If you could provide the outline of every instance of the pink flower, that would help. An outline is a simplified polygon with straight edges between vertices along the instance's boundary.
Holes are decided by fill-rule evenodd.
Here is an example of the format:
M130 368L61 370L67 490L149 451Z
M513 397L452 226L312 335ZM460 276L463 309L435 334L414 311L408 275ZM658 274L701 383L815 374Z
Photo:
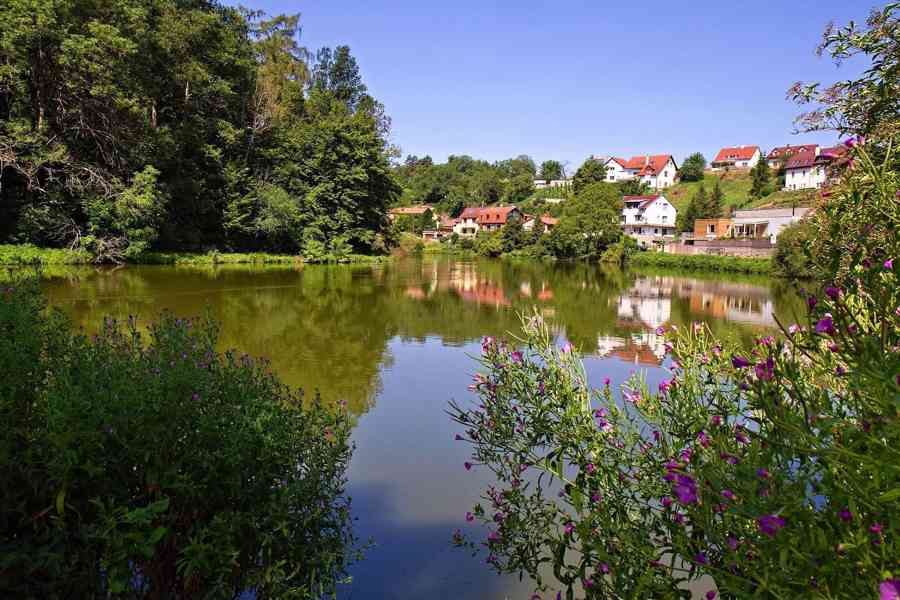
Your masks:
M697 439L701 446L705 448L708 448L710 444L710 440L708 436L701 430L697 435Z
M605 377L603 382L605 386L607 386L608 387L610 385L611 381L609 377Z
M594 464L592 463L588 463L585 468L585 472L588 474L593 474L596 472L596 468Z
M881 524L876 522L871 527L870 525L869 531L873 534L877 535L881 533L882 531L882 526Z
M573 346L571 343L567 342L562 346L561 350L562 352L567 354L572 352L573 350Z
M776 515L765 515L756 519L759 531L769 537L774 538L778 531L786 525L785 519Z
M664 508L668 508L672 505L673 501L670 497L666 496L661 499L661 503Z
M900 579L891 579L881 582L879 589L879 600L900 600Z
M716 596L717 596L717 592L713 590L709 590L705 595L706 600L715 600Z
M887 270L892 270L893 266L893 261L894 260L890 259L884 262L884 268Z
M726 489L722 490L721 495L725 498L732 501L736 500L736 497L733 492L729 489Z
M465 519L467 522L471 522L474 521L474 514L471 512L466 512Z
M598 568L600 572L604 574L608 574L610 572L610 568L608 564L606 563L601 563Z
M571 521L564 526L564 531L566 535L570 535L574 532L575 528L575 526Z
M716 427L721 425L722 421L722 420L721 416L717 415L713 415L710 420L711 425Z

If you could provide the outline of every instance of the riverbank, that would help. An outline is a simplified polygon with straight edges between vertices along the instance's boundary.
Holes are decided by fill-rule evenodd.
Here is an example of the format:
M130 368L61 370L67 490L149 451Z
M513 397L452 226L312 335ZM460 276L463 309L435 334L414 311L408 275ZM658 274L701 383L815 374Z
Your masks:
M772 270L772 261L768 259L707 255L680 255L652 252L640 252L630 256L627 262L628 266L648 266L683 269L688 270L703 270L721 272L727 272L761 274L770 274Z
M148 252L129 262L129 264L152 265L194 265L241 264L281 264L326 263L354 264L379 263L387 261L391 257L352 254L341 257L328 257L324 260L310 261L299 255L283 255L263 253L227 253L213 252L205 253L167 252ZM52 248L42 248L28 244L22 245L0 245L0 265L7 266L94 265L94 257L86 250L76 250Z

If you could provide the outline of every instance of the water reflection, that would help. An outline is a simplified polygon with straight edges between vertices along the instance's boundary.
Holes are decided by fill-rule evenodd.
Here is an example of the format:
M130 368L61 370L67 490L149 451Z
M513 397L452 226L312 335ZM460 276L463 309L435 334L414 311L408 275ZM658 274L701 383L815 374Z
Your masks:
M326 402L346 399L358 422L353 435L357 448L349 475L361 537L373 537L377 545L354 571L354 584L342 596L365 600L419 597L490 599L530 596L528 583L494 577L479 560L449 548L449 537L455 527L468 527L461 517L487 481L487 474L464 471L465 447L453 442L454 431L444 411L448 400L468 401L467 386L482 335L501 336L519 329L519 314L538 310L558 333L568 338L585 353L589 377L598 382L607 375L620 384L634 369L647 369L651 386L663 377L664 341L654 332L659 325L705 320L718 335L730 335L747 342L774 325L776 315L784 317L800 310L801 302L790 293L775 289L763 278L675 276L657 271L628 272L591 265L556 265L440 260L423 260L372 266L249 267L229 266L214 268L141 267L110 270L84 268L52 271L45 284L50 300L88 330L95 329L104 315L125 316L133 314L146 321L165 308L185 317L209 312L222 323L222 345L271 359L274 370L289 384L320 392Z

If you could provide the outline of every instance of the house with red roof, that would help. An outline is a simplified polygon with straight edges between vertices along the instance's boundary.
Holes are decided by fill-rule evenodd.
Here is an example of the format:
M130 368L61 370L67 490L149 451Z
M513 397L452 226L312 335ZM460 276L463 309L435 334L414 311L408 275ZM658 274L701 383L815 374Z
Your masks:
M505 225L509 220L522 217L522 213L514 206L499 207L468 207L463 210L454 226L453 231L462 237L474 237L480 231L496 231Z
M817 152L801 152L790 155L784 164L785 182L785 190L817 189L823 186L828 182L829 176L828 170L832 163L845 155L847 151L846 147L840 146L821 148L816 147Z
M780 169L788 158L794 154L807 153L812 153L817 155L819 152L819 148L818 144L793 145L788 145L774 148L768 154L766 159L770 168L775 169Z
M633 237L643 246L648 246L674 237L676 230L677 209L662 195L625 195L623 199L623 207L620 222L624 233Z
M634 156L627 160L619 157L593 157L593 160L598 160L603 163L607 170L607 181L612 182L632 180L637 179L646 184L652 189L659 190L673 185L677 174L678 168L673 156L668 154L650 155Z
M710 164L711 170L715 171L728 168L749 169L754 167L758 162L762 155L759 147L755 145L744 145L733 147L727 147L720 149L714 160Z
M530 231L536 226L540 227L543 233L548 233L558 224L559 220L550 216L545 214L538 217L527 215L525 215L525 220L523 223L523 229Z

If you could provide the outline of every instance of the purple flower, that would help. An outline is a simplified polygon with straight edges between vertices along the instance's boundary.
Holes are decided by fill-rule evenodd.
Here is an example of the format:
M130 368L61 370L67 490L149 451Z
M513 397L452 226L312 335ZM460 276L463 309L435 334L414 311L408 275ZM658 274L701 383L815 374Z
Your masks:
M729 489L723 489L721 493L722 496L727 499L732 501L736 500L736 497L733 492Z
M845 522L850 522L853 517L852 512L846 507L839 511L838 515L841 520Z
M884 262L884 268L887 270L892 270L893 266L893 261L894 260L890 259Z
M873 534L877 535L881 533L882 531L882 526L881 524L876 522L871 527L870 525L869 531Z
M781 528L785 527L786 523L784 519L776 515L765 515L756 519L759 531L770 538L774 538L775 536Z
M767 479L771 476L768 470L764 468L761 468L757 470L757 475L762 479Z
M590 498L592 502L597 503L601 502L602 498L602 496L597 492L595 492L591 494Z
M684 475L677 475L677 483L673 490L680 503L686 505L696 503L698 499L697 492L696 483L691 477Z
M666 496L661 499L661 503L664 508L668 508L672 505L673 501L670 497Z
M722 421L722 420L721 416L717 415L713 415L710 420L711 425L716 427L721 425Z
M588 463L585 468L586 473L590 475L590 474L594 474L596 472L596 468L594 464L592 463Z
M561 351L564 353L571 353L573 350L573 346L571 343L567 342L562 346Z
M634 404L638 404L641 398L640 393L634 390L626 389L623 393L625 399Z
M701 430L697 435L697 439L701 446L705 448L708 448L710 444L710 440L706 433Z
M516 363L520 363L524 360L523 359L522 353L518 351L513 351L510 355L511 362Z
M750 444L750 439L743 431L739 426L735 428L735 438L738 443L743 445Z
M664 335L666 331L666 330L664 326L659 326L658 328L657 326L656 333L658 335Z
M809 296L807 299L807 304L809 309L812 310L817 304L817 298L814 296Z
M891 579L881 582L879 589L879 600L900 600L900 579Z
M471 469L473 465L469 462L465 462L464 465L464 467L467 471Z
M494 531L491 531L487 538L489 542L496 542L500 540L500 536L498 532Z
M706 565L709 562L707 556L702 552L698 552L694 557L694 561L700 564Z
M720 453L720 458L726 462L731 465L737 465L741 460L736 456L728 453Z
M666 394L672 385L672 382L668 380L665 380L660 382L658 386L659 390L660 393L665 394Z
M732 551L736 551L739 545L739 544L738 540L734 537L729 535L726 539L726 543L728 546Z
M705 595L706 600L715 600L716 596L717 596L717 592L713 590L709 590Z
M825 289L825 294L833 300L837 300L841 294L841 290L834 286L827 286Z
M815 331L820 334L823 333L834 334L834 329L833 320L831 316L826 314L826 316L817 322L815 326Z
M736 368L740 369L749 367L751 363L746 359L740 356L736 355L732 357L732 365Z
M755 373L758 379L762 381L768 381L773 378L774 368L774 359L770 356L763 362L758 363L755 367Z
M474 514L471 512L466 512L465 519L467 522L471 522L474 521Z
M456 434L455 436L455 440L457 441L461 441L464 439L460 434Z
M613 427L607 420L603 418L597 418L597 425L600 430L604 432L612 431Z
M601 408L597 408L594 412L594 417L599 418L605 417L609 414L607 409L600 407Z
M571 521L564 526L564 531L566 535L570 535L574 532L575 528L575 526Z
M608 564L606 563L600 563L599 567L598 568L600 572L604 574L608 574L610 572L610 568Z

